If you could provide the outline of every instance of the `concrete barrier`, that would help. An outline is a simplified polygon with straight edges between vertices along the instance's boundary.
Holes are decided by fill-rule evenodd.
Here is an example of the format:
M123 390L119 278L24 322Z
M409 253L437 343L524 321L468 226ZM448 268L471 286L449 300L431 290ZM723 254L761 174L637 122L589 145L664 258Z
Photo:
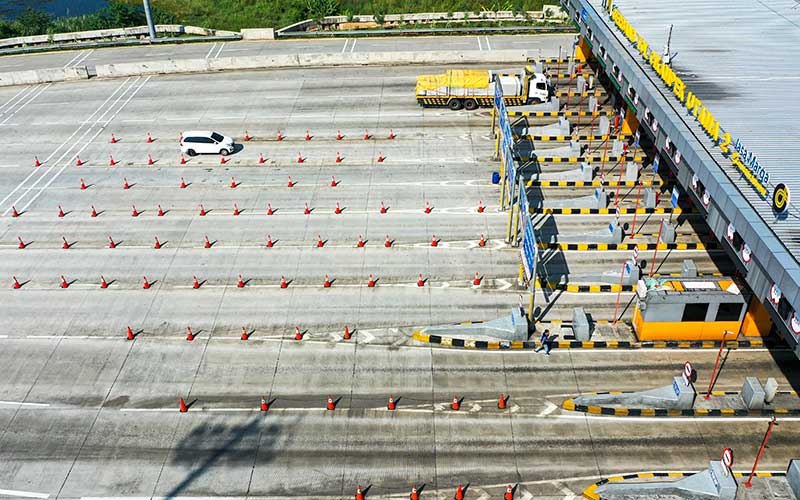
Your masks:
M90 73L98 78L114 78L144 75L171 74L244 70L342 66L366 66L370 65L387 66L426 64L484 64L507 63L523 61L530 55L527 50L476 51L395 52L302 54L234 57L214 59L194 59L149 61L100 65L95 66L92 73L85 67L0 73L0 86L57 82L89 78Z
M261 28L257 29L241 29L242 40L271 40L275 39L275 33L274 29L270 28Z

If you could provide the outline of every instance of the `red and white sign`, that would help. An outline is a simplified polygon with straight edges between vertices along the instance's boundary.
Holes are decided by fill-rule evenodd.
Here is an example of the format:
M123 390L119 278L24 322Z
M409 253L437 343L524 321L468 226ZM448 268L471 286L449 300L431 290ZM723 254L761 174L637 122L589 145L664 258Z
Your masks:
M731 468L733 464L733 453L731 449L729 448L724 448L722 454L722 461L723 465L727 468Z
M704 192L702 198L702 202L705 207L708 207L710 203L711 199L709 194L706 190L706 192Z
M674 161L676 165L678 165L680 164L682 159L681 155L679 151L676 151L675 155L674 156Z
M665 138L665 148L668 152L671 149L672 145L671 140L668 135Z
M695 173L692 175L691 184L693 189L696 190L697 190L698 184L698 179Z
M752 256L750 247L745 242L742 247L741 253L743 261L747 264L748 263L752 260Z
M727 226L726 236L728 240L728 241L732 242L734 240L735 234L735 228L733 224L729 223Z
M776 284L773 284L770 289L770 299L773 304L777 306L779 303L782 297L782 291L778 288Z
M619 206L617 205L615 209L615 214L617 219L619 219L621 214Z
M651 128L653 132L657 132L658 128L659 125L657 120L655 119L654 118L651 127Z
M793 312L790 319L790 326L794 334L799 335L800 335L800 317L798 317L796 312Z
M638 246L635 246L633 250L633 257L634 261L638 259L639 253L639 251Z
M683 371L683 375L685 383L687 386L690 384L692 376L693 371L693 367L690 361L686 361L684 365Z

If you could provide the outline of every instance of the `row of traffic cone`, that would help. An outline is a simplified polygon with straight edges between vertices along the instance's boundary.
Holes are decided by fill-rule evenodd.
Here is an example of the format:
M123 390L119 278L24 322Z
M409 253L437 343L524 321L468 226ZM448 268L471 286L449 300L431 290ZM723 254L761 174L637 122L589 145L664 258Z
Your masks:
M248 130L245 130L244 141L249 142L256 138L250 135ZM111 134L110 143L115 144L121 141L121 139L117 138L113 132ZM155 142L157 138L153 138L150 132L147 132L146 142L151 143ZM341 132L341 130L337 130L336 140L342 140L346 137ZM277 140L281 141L287 138L278 129L277 136ZM374 136L370 134L368 130L365 129L364 140L368 140L374 137ZM396 138L396 135L394 134L392 129L390 129L387 139L392 140ZM305 140L311 140L313 137L308 129L307 131L306 129ZM182 133L179 138L179 142L183 140Z

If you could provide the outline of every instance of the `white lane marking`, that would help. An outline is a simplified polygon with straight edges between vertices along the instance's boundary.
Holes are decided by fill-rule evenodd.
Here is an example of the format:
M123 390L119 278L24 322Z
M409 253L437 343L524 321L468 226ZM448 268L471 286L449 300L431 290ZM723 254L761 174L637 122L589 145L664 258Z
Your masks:
M88 142L75 153L75 156L79 155L82 151L90 145L94 140L105 128L122 110L130 101L143 87L149 80L152 76L148 76L139 86L127 99L98 129L97 131ZM27 209L60 175L63 171L71 165L71 160L64 164L64 166L35 194L28 203L25 204L22 208L23 211ZM98 120L102 119L108 112L112 110L114 106L120 100L118 99Z
M219 58L220 55L226 42L222 42L224 43L221 43L217 52L215 56L214 57L215 59Z
M30 403L26 402L6 401L0 401L0 405L11 405L15 406L36 407L48 407L51 405L44 403Z
M544 402L546 406L546 408L540 412L537 416L541 417L546 416L550 414L554 411L559 408L558 406L551 402L545 400Z
M32 492L24 491L12 490L0 489L0 495L5 496L19 497L26 498L34 498L45 499L49 498L50 494Z
M487 36L485 37L487 50L492 50L489 39L489 37Z
M354 52L354 49L356 45L357 39L353 39L349 52L352 53Z
M85 55L76 61L72 64L72 67L76 67L85 61L94 51L94 49L93 49L86 51Z
M48 88L53 84L47 84L34 92L35 95L25 102L18 107L12 112L1 122L0 121L0 126L2 126L18 112L28 105L40 95Z
M481 42L480 36L476 36L476 39L478 43L478 47L482 52L483 48Z
M341 53L345 53L348 45L349 39L345 39L345 42L342 48Z
M62 65L62 69L64 69L68 67L85 52L82 50L80 51L78 51L74 57L63 66Z
M211 54L216 47L217 45L216 41L211 47L205 57L205 59L210 59L208 58L212 55Z
M27 86L22 89L5 103L1 106L0 107L0 113L4 113L3 109L14 101L15 101L17 97L26 92L33 87Z
M50 154L50 155L44 159L45 164L62 149L83 127L96 114L102 109L109 100L113 98L116 93L131 79L127 77L114 91L88 118L77 127L75 131ZM28 180L35 174L39 172L39 168L34 167L29 175L5 197L0 202L0 208L17 190L21 189ZM67 154L65 153L54 163L58 163ZM5 216L11 208L10 206L3 214ZM41 174L46 175L47 171L46 171Z

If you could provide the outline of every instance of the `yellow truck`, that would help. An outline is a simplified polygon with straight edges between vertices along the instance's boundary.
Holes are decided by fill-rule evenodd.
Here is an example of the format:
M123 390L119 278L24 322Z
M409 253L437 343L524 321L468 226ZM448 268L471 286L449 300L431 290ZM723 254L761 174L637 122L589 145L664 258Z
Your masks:
M496 85L500 84L505 102L509 106L541 103L548 101L552 94L552 86L544 74L534 72L529 65L518 72L505 70L449 70L441 74L417 76L416 93L417 103L424 107L447 107L453 110L467 109L472 110L482 107L492 107Z

